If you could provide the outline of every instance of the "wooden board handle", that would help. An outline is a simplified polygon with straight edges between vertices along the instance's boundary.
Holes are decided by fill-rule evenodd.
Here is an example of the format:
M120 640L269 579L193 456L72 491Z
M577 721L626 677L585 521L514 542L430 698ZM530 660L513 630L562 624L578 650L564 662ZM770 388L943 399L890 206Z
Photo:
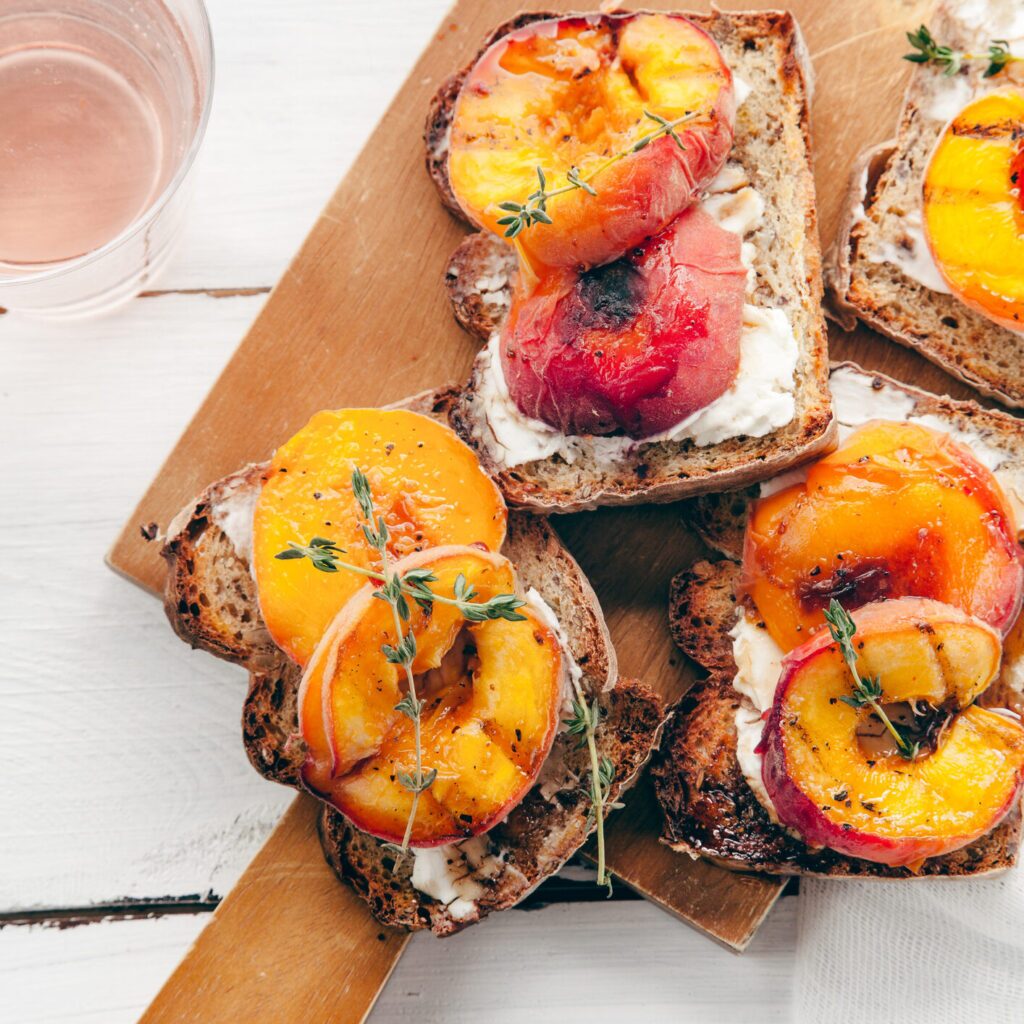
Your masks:
M328 1020L334 1024L357 1024L366 1018L407 943L409 934L377 924L355 892L338 881L323 857L316 826L319 804L312 796L300 795L294 800L271 835L140 1020L140 1024L192 1024L201 1017L203 1024L236 1024L240 1021Z

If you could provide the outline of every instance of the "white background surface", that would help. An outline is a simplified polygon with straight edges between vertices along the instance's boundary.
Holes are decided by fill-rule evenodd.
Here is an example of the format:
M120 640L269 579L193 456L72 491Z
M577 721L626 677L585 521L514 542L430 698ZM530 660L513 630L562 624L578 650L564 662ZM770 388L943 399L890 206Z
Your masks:
M199 899L227 892L291 796L261 780L248 766L238 737L243 673L200 653L192 654L169 632L158 604L103 568L102 557L122 523L266 296L212 296L211 289L265 289L273 284L445 12L445 0L210 0L218 62L215 107L201 160L190 222L175 260L156 284L165 293L138 299L108 318L71 325L43 325L9 314L0 317L0 617L3 780L0 790L0 914L112 906L123 900ZM598 903L506 913L449 941L416 935L375 1012L374 1021L536 1020L767 1021L787 1019L795 929L794 900L784 900L744 958L735 958L645 903ZM154 920L108 919L72 928L9 925L0 930L0 1018L6 1021L134 1021L202 926L205 914L178 914Z

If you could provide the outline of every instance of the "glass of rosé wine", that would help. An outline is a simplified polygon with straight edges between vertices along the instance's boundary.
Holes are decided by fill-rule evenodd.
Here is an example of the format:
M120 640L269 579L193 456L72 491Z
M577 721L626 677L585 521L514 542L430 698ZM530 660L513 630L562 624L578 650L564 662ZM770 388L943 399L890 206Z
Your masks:
M0 5L0 307L52 318L70 318L104 311L147 288L168 259L183 220L191 170L208 121L213 83L213 53L209 22L202 0L4 0Z

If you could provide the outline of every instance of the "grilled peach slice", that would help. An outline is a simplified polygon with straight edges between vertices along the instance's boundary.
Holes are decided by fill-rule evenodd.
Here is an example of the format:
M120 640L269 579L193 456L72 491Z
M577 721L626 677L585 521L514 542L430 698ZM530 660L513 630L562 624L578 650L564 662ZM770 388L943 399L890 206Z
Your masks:
M483 544L488 550L499 551L505 538L506 508L498 490L480 468L476 456L450 429L424 416L402 410L352 409L321 412L276 452L267 471L254 514L253 566L262 615L275 642L302 666L306 663L333 618L366 581L353 572L316 572L306 560L281 560L275 557L292 543L307 545L314 536L332 540L345 551L344 560L363 567L370 566L373 554L362 533L358 508L351 489L351 471L358 466L368 475L376 508L389 526L389 556L397 559L426 548L449 544Z
M872 421L853 433L836 451L811 466L807 479L755 503L750 513L744 551L744 585L773 638L786 651L798 646L823 621L821 614L834 596L850 609L877 600L910 596L931 597L960 607L1005 633L1020 612L1024 570L1013 510L993 474L968 449L945 433L918 424Z
M746 272L740 258L740 237L719 227L709 215L695 206L685 211L665 230L620 259L588 271L550 271L537 281L522 274L501 337L502 368L512 398L523 413L544 421L569 434L605 434L620 428L637 439L666 430L719 397L734 381L739 364Z
M808 844L826 846L844 854L896 866L913 866L966 845L995 827L1017 800L1024 777L1024 729L1016 719L972 705L999 672L1001 638L993 628L953 607L928 599L905 598L866 606L854 613L858 673L863 677L877 677L881 684L880 704L893 719L901 706L920 727L921 751L910 761L899 753L866 749L863 735L879 731L881 722L869 706L853 707L843 701L853 693L853 680L829 632L820 633L784 658L781 678L763 735L763 781L782 823L799 831Z
M538 187L538 167L544 169L548 192L565 186L573 169L590 182L597 195L578 189L551 198L545 210L555 226L535 225L517 236L521 250L532 266L591 267L609 261L666 227L720 169L732 145L735 102L731 74L711 36L678 15L589 15L539 21L501 37L480 58L464 82L454 109L449 152L449 175L454 194L470 218L491 231L504 233L502 202L524 203ZM665 134L606 167L610 157L634 146L644 136L660 128L644 111L670 122L689 114L693 117L675 127L679 142Z
M923 206L926 235L937 266L953 293L964 303L1005 328L1024 332L1024 91L1010 89L989 94L970 102L945 129L932 155L923 183Z
M421 718L423 766L438 771L435 781L420 797L411 838L412 846L434 846L483 832L504 818L529 790L547 755L556 733L565 673L558 637L526 606L520 609L524 621L465 622L456 608L435 601L429 614L413 606L410 624L418 645L413 667L419 698L427 701ZM367 585L355 595L334 620L306 669L299 692L300 729L309 751L302 772L305 785L344 813L359 828L388 841L401 842L412 807L412 794L399 782L399 774L415 772L413 721L395 708L407 691L404 668L388 662L380 647L396 643L392 610L385 602L373 599L374 587ZM512 564L505 558L476 548L447 546L411 555L394 565L397 573L427 566L438 578L430 587L438 595L451 597L459 574L479 593L479 602L516 589Z

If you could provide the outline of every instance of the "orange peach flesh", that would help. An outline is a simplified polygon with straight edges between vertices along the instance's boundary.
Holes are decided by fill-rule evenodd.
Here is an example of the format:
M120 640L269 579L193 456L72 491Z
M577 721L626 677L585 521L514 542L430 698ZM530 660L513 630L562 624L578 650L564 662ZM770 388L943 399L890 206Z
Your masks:
M483 472L474 453L448 428L424 416L401 410L356 409L321 412L274 454L254 514L253 567L262 615L275 642L301 665L305 664L336 614L365 583L365 578L353 572L326 573L315 570L308 560L281 560L274 557L292 542L306 545L315 535L332 540L345 550L344 561L370 568L374 555L363 536L358 506L351 490L351 473L356 466L367 472L375 505L390 529L389 556L394 559L437 545L480 543L493 552L500 549L505 538L506 508L496 486Z
M902 702L948 709L954 715L932 751L910 761L897 754L873 760L862 750L856 733L872 709L851 707L841 699L852 694L852 680L838 648L824 632L785 657L782 675L762 741L764 750L763 779L781 822L798 830L809 844L826 846L845 854L897 866L908 865L958 849L992 829L1012 807L1019 794L1024 766L1024 729L1017 720L971 705L997 676L1001 651L1000 635L985 624L948 605L915 597L866 606L855 613L859 675L881 679L883 704Z
M966 304L998 324L1014 331L1024 331L1024 193L1020 176L1024 167L1024 90L1010 89L988 94L968 104L946 128L933 153L923 181L923 208L926 233L935 262L953 293Z
M875 421L857 430L833 453L812 466L805 481L754 503L747 527L744 557L744 586L771 635L784 651L792 650L823 624L822 611L835 596L850 610L873 600L911 595L931 597L960 607L1002 631L1008 630L1019 613L1024 574L1013 510L992 473L978 462L971 452L944 433L914 424Z
M498 40L477 62L462 88L454 110L449 153L449 176L456 198L472 220L492 231L503 233L501 202L525 203L538 186L537 167L544 169L549 191L565 185L574 166L584 179L598 171L592 182L596 197L577 189L552 198L546 209L554 225L534 225L516 238L522 254L532 267L587 267L605 263L668 226L721 167L731 147L735 104L731 75L713 40L695 25L676 15L641 14L622 16L590 15L535 22ZM606 168L609 159L659 127L643 110L672 121L690 112L696 116L676 128L685 148L666 135Z
M417 639L417 655L413 666L419 698L428 701L422 717L422 758L425 769L437 769L436 781L419 799L411 837L412 846L437 846L486 831L500 820L525 796L546 758L557 728L564 673L559 640L528 606L521 609L525 621L493 620L467 624L455 608L436 602L430 615L413 606L410 626ZM306 670L299 694L300 728L309 753L301 774L307 787L342 811L358 828L388 841L401 842L412 807L412 795L397 776L415 771L414 723L395 708L407 690L404 669L387 662L380 645L396 643L391 609L366 587L350 601L331 625ZM450 597L460 573L478 592L480 601L515 590L514 570L508 559L473 548L444 547L409 556L394 567L397 573L428 566L438 579L430 586L436 594Z

